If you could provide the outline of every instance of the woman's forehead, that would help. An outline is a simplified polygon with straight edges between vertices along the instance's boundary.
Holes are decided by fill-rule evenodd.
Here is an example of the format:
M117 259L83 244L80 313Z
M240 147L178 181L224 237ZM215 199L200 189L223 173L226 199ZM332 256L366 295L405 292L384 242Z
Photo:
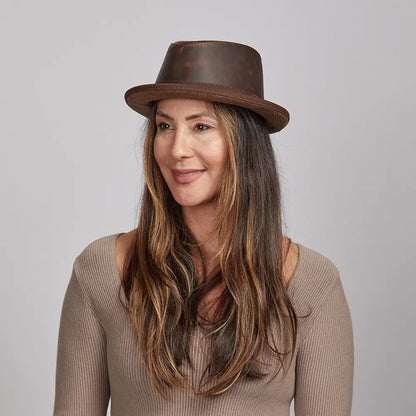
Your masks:
M198 111L196 112L204 111L208 111L213 112L213 106L212 102L207 101L203 100L192 99L178 98L173 98L169 99L160 100L157 104L156 109L160 111L165 112L172 111L177 112Z

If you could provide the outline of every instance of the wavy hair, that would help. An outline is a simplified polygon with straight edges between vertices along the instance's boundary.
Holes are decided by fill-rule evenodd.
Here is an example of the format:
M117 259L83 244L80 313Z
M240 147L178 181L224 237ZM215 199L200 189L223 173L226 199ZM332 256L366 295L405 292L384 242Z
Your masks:
M225 393L240 377L259 378L266 375L260 368L268 353L274 357L275 377L284 366L285 359L290 355L290 364L294 357L297 332L297 317L282 278L283 263L280 184L272 145L263 119L254 112L240 107L218 103L212 103L228 147L228 165L217 198L216 229L220 239L216 269L208 275L204 266L202 283L198 282L193 254L196 242L183 219L181 209L172 196L163 178L153 153L153 145L156 132L155 120L156 102L152 114L148 121L144 146L144 168L145 182L139 224L124 265L121 285L128 301L128 311L141 351L152 381L161 395L167 399L166 388L191 386L181 366L186 361L192 367L189 344L190 337L198 324L204 328L210 348L210 360L194 393L199 396L213 396ZM224 288L216 300L214 318L205 325L199 324L198 307L205 294L221 283ZM199 249L199 255L204 265L203 255Z

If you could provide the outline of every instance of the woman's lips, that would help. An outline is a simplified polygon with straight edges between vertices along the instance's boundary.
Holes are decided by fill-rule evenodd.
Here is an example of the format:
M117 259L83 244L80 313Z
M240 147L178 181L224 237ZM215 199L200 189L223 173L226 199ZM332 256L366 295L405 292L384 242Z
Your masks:
M181 170L177 169L172 169L172 172L174 180L179 184L187 184L193 182L203 175L204 171L206 170L185 169Z

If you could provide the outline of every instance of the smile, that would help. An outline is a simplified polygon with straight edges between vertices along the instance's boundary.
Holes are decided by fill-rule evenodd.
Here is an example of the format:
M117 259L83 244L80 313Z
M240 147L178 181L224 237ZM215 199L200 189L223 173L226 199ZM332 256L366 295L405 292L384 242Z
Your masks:
M172 171L174 180L179 184L187 184L195 181L201 177L205 171L206 170L191 170L189 169L185 170L181 170L173 169Z

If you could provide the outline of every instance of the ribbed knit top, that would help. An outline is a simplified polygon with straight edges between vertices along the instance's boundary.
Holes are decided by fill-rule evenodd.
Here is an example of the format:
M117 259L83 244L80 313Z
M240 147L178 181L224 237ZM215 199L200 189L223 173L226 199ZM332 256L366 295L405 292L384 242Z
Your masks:
M57 353L54 416L105 416L111 398L111 416L179 416L202 415L241 416L289 416L289 407L294 398L295 416L348 416L351 412L354 360L353 333L350 313L337 266L324 255L299 243L299 258L287 291L299 316L309 315L299 320L296 357L285 371L281 370L273 380L268 377L257 379L240 378L229 390L219 396L206 398L196 397L190 389L171 391L168 401L164 400L153 386L139 351L136 337L119 296L120 279L117 267L115 245L118 232L92 241L75 259L62 307ZM196 330L190 341L194 370L188 374L197 381L207 363L205 339L200 330ZM127 305L124 293L120 290L122 302Z

